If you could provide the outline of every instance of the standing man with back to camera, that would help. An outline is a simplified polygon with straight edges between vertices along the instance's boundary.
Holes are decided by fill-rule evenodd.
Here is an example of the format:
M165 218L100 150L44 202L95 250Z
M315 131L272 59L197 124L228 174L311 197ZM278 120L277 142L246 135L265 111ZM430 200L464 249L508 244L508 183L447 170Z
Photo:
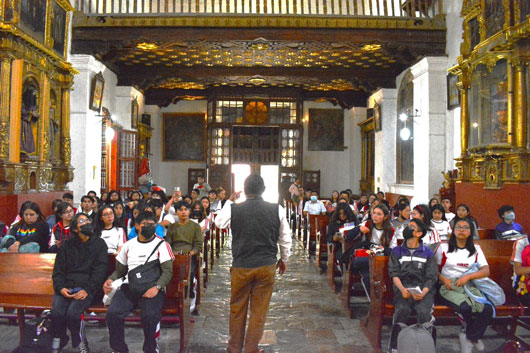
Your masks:
M263 200L262 195L265 189L264 180L258 175L252 174L244 181L244 189L247 200L240 204L232 203L239 197L239 193L234 193L226 203L215 219L216 226L222 229L231 226L232 234L232 251L233 261L231 269L231 287L229 337L227 352L232 353L241 353L244 345L245 353L260 353L265 351L258 349L258 344L263 335L264 327L275 280L275 269L278 268L281 276L286 270L286 263L290 254L291 240L290 231L283 207ZM245 335L245 328L249 303L250 307L249 325ZM281 259L277 261L278 244L280 247Z

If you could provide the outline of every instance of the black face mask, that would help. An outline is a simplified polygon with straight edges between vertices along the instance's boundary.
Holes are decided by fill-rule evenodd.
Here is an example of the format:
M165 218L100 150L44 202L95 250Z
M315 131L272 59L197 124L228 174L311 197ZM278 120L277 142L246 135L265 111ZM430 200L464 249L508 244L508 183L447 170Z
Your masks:
M403 232L403 236L405 241L412 238L414 230L412 228L406 227Z
M141 234L142 234L144 238L149 239L155 234L156 226L157 225L145 225L143 226L142 227Z
M92 223L86 223L81 226L80 225L80 230L84 235L89 237L92 236L93 232L93 227Z
M202 212L200 211L193 211L191 214L191 218L196 219L197 219L201 218L202 214Z

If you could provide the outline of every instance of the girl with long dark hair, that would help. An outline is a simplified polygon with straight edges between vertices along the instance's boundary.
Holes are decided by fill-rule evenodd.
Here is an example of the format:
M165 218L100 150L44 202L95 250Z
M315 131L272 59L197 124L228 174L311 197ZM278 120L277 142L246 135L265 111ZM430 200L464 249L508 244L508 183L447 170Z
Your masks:
M68 202L62 202L57 206L56 217L58 221L54 226L52 230L52 235L50 243L50 252L56 253L63 242L71 237L70 228L71 221L74 215L74 209Z
M117 255L126 240L125 230L116 224L116 219L114 210L112 206L106 205L99 209L95 220L94 231L94 235L102 238L105 242L107 246L107 253Z
M442 242L436 250L435 254L440 270L439 279L441 283L440 292L441 302L455 310L464 323L464 331L460 335L460 341L462 348L462 352L472 352L473 347L480 351L484 350L484 345L481 339L493 316L493 309L491 305L478 303L470 298L469 291L474 295L481 296L480 291L473 286L471 280L487 277L490 273L488 263L482 250L478 244L474 244L472 235L474 226L469 219L465 218L457 221L448 242ZM468 272L475 265L479 266L476 272Z
M467 218L468 219L473 223L474 227L474 232L472 233L473 239L479 239L478 230L478 223L476 219L470 214L470 210L468 206L465 204L459 204L457 207L455 216L449 223L452 229L454 229L454 226L458 220Z
M440 237L436 230L431 223L431 215L430 208L424 204L419 204L421 205L416 205L411 213L412 218L418 219L424 223L427 227L427 234L423 237L423 241L424 245L428 245L438 243L440 242Z
M1 243L0 248L5 249L10 252L48 252L50 236L50 230L39 207L36 203L30 201L23 204L19 212L20 221L10 229L8 235L3 238Z
M445 216L445 211L442 205L436 203L431 209L431 213L432 217L431 222L431 228L435 229L439 235L441 240L448 240L449 237L452 231L451 227Z

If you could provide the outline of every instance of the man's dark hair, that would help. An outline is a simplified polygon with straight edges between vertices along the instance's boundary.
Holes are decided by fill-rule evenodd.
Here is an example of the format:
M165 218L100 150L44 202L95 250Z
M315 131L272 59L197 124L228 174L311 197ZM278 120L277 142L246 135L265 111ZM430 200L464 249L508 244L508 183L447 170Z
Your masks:
M87 199L89 199L91 203L94 203L94 198L88 195L84 195L81 199L81 203L85 201Z
M160 199L150 199L147 203L147 205L152 206L154 208L162 208L164 205L163 201Z
M216 194L216 191L212 189L212 190L209 191L208 194Z
M190 210L191 209L191 205L184 200L179 200L175 205L175 210L178 210L184 206L185 207Z
M497 210L498 216L502 219L504 219L503 216L505 212L510 211L515 211L513 206L509 205L503 205Z
M90 217L88 214L81 212L77 213L72 217L70 224L70 230L75 233L77 234L77 229L78 219L81 217L79 216L84 216L90 220L91 221Z
M62 196L63 199L68 199L73 200L73 198L74 198L72 193L67 193L69 192L65 193Z
M97 195L96 191L92 190L91 190L87 192L87 196L89 194L94 194L94 196L98 196Z
M410 206L409 203L401 202L403 203L399 203L397 209L399 210L397 211L402 211L406 209L406 208Z
M252 195L261 196L265 189L264 181L262 177L257 174L252 174L246 178L244 182L244 191L247 196Z
M152 221L156 223L157 221L155 214L151 212L147 211L143 212L141 212L138 216L135 221L136 224L140 225L144 220L148 220Z
M417 225L418 229L422 234L421 238L422 238L427 234L427 230L428 231L426 226L421 220L417 219L411 219L409 223L414 223Z
M191 190L193 191L191 192L197 192L195 193L200 194L200 190L196 188Z

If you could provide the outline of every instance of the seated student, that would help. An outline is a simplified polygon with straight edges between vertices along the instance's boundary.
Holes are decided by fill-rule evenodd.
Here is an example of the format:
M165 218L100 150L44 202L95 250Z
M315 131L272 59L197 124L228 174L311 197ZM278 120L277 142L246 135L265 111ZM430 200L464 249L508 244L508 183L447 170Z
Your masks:
M78 211L78 209L74 207L73 198L73 194L68 192L62 195L62 201L65 202L69 203L73 208L74 209L74 213L77 213Z
M104 281L108 265L108 257L105 242L98 237L93 236L93 227L90 219L85 213L78 213L72 219L72 237L64 242L59 249L55 260L52 278L54 291L51 314L52 326L51 332L53 337L52 348L55 353L65 347L69 339L67 335L66 328L70 330L73 348L79 347L79 353L89 353L88 342L85 335L84 324L81 320L82 313L88 308Z
M115 216L115 220L116 226L122 228L125 232L127 228L127 224L128 218L125 212L125 209L122 203L117 203L113 205L113 208Z
M201 203L204 214L204 228L202 224L201 227L203 231L203 232L209 230L210 226L213 222L213 213L211 210L211 206L209 197L202 197L200 201Z
M80 212L87 214L91 219L93 223L96 219L96 215L97 211L94 211L94 198L90 196L86 195L83 195L81 199L80 208L79 212Z
M120 195L118 191L114 190L111 190L108 194L107 200L106 203L109 204L113 204L117 202L123 203L123 202Z
M311 194L310 201L305 203L304 207L303 212L304 217L307 217L309 215L326 215L326 209L324 205L321 200L320 202L318 199L318 193L315 191L311 191Z
M361 248L367 248L388 255L393 247L397 246L397 242L394 234L394 230L390 222L390 211L385 205L379 204L372 209L371 221L364 222L359 225L345 234L346 240L355 240L359 242ZM363 284L368 294L370 285L369 272L369 257L355 257L352 263L352 270L361 274Z
M377 197L380 202L384 204L390 209L390 205L388 201L385 199L385 195L383 191L378 191L377 193Z
M371 220L371 218L372 210L381 203L379 200L380 199L376 199L374 200L373 200L369 207L369 211L365 213L363 218L362 218L361 222L365 222Z
M510 261L514 269L514 288L521 303L525 306L530 306L530 249L528 236L524 236L517 240L514 245L511 259Z
M156 236L162 239L164 239L166 231L166 229L162 226L160 224L156 224L155 231ZM138 233L138 225L136 219L135 222L134 226L130 231L127 236L128 240L129 240L136 237ZM141 209L141 212L149 212L155 214L155 210L153 206L152 206L148 204ZM151 201L156 200L158 199L151 199Z
M441 203L445 213L445 217L448 222L450 222L455 216L455 214L454 213L450 211L450 209L452 205L451 200L447 198L442 198Z
M468 206L464 204L460 204L457 208L455 217L450 221L449 222L450 225L453 230L454 226L458 220L462 219L467 218L471 220L474 226L473 239L479 239L478 228L478 223L476 219L470 214L470 210Z
M202 250L203 244L203 237L201 227L195 222L190 220L190 216L191 206L183 201L178 201L175 207L178 217L177 221L169 226L166 237L167 241L170 245L174 253L181 252L185 254L189 253L192 257L190 272L192 275L196 273L198 262L197 254L198 256ZM195 306L196 280L194 277L192 285L190 288L190 311L195 314L198 314ZM199 210L198 217L202 217L203 213ZM199 203L198 203L199 209L203 206Z
M416 312L417 320L419 324L430 322L432 318L432 311L434 300L435 286L438 281L438 269L436 259L432 250L423 244L421 239L426 235L427 229L425 225L420 221L416 219L412 219L408 224L403 232L403 236L405 240L403 244L392 249L388 265L389 274L393 283L394 293L394 310L393 323L405 323L410 315L413 308ZM421 292L420 293L408 289L418 287Z
M329 224L327 230L326 239L328 244L334 244L336 251L336 256L337 262L342 255L342 245L341 241L342 237L340 233L340 228L344 226L345 224L350 223L358 224L357 218L356 218L347 202L338 202L336 209L332 216Z
M57 208L56 217L59 221L53 227L50 241L50 245L49 252L56 253L63 243L65 241L71 237L70 227L71 221L74 215L74 211L71 205L65 202L61 202Z
M441 240L448 240L451 233L452 229L444 214L444 210L443 206L439 204L435 204L431 209L432 218L431 221L431 228L434 228L438 234Z
M50 237L50 230L39 207L35 202L24 202L19 212L20 221L8 231L8 235L4 236L0 243L1 252L29 252L33 253L38 252L43 253L48 252Z
M108 192L102 192L101 196L101 200L102 204L108 203L107 202L108 196Z
M410 201L405 196L401 195L398 198L396 203L391 210L393 219L394 218L397 218L399 215L399 211L398 209L400 204L405 203L408 205L410 205Z
M439 204L440 203L438 199L439 198L434 197L430 199L428 205L429 209L433 207L435 204Z
M397 209L398 211L398 216L390 222L395 230L396 240L403 240L403 231L407 226L410 220L410 206L408 202L403 202L399 204Z
M440 242L440 238L438 233L431 223L431 215L430 210L428 206L424 204L419 204L421 205L416 205L413 209L411 213L412 218L418 219L424 223L427 228L427 232L426 236L422 240L425 245L435 244Z
M337 206L338 201L339 197L339 194L337 190L333 190L331 195L331 199L327 201L325 205L328 215L331 216L335 210L335 209Z
M198 189L193 189L190 194L192 203L199 200L200 190Z
M98 197L94 197L93 200L93 212L94 216L99 210L100 206L102 206L101 200Z
M362 193L360 197L360 198L359 202L355 203L355 209L354 211L357 215L359 220L364 219L362 218L366 215L364 214L369 211L368 195L366 193Z
M216 190L213 190L213 189L208 192L208 196L207 196L210 203L210 204L214 203L217 199L217 197Z
M158 260L160 264L161 273L154 285L142 294L134 292L130 287L128 277L116 292L107 311L106 319L109 330L109 340L111 349L116 352L129 352L125 339L124 319L135 308L141 309L141 320L144 336L143 352L148 353L158 352L158 342L161 314L165 299L165 288L172 278L174 256L169 244L155 236L155 227L157 220L154 214L150 212L142 212L136 219L136 227L139 235L133 239L125 243L116 258L116 269L103 284L103 291L108 295L112 290L112 282L127 275L139 266L145 264L147 259L150 262Z
M440 299L443 304L455 310L461 319L465 322L464 329L465 333L460 333L460 341L463 353L471 353L474 347L480 351L484 350L484 345L481 339L493 316L493 309L491 305L478 303L470 298L469 294L465 291L464 286L475 295L481 296L480 291L471 284L470 280L487 277L490 273L488 263L480 246L473 243L472 232L473 224L468 218L457 221L448 242L443 242L438 245L435 254L440 270L439 278L442 285L440 289ZM465 274L475 263L479 265L479 270L472 273Z
M126 235L124 229L116 225L114 209L109 205L105 205L98 211L94 227L94 232L95 236L98 236L104 240L107 246L108 255L109 254L117 255L121 249L126 240Z
M51 231L53 227L58 221L58 220L55 215L57 212L57 207L59 203L63 202L62 199L54 199L51 206L52 212L52 214L46 218L46 221Z
M502 222L498 224L495 228L495 235L497 239L508 239L522 236L524 233L523 227L519 224L514 221L515 217L514 207L510 205L504 205L497 210L498 216L501 218Z

